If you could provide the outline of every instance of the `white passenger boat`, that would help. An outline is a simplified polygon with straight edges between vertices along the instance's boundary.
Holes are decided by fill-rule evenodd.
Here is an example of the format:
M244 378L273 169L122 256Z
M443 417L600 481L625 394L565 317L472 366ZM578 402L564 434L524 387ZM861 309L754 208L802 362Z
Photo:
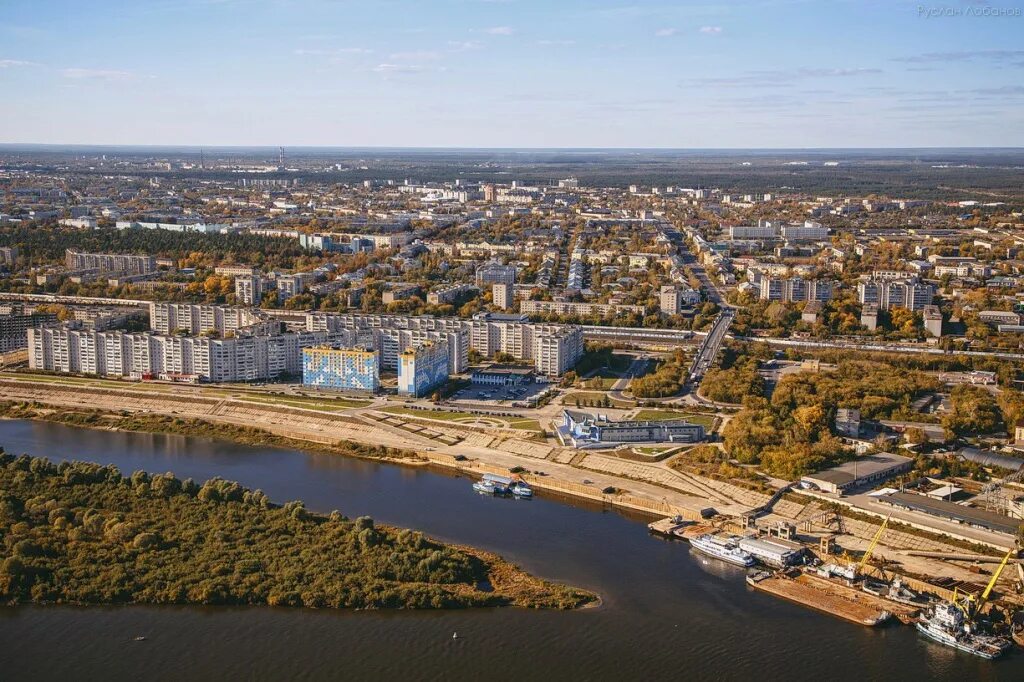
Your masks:
M736 538L732 536L706 534L696 536L690 540L692 547L704 554L741 567L751 567L755 562L754 558L748 553L740 549Z

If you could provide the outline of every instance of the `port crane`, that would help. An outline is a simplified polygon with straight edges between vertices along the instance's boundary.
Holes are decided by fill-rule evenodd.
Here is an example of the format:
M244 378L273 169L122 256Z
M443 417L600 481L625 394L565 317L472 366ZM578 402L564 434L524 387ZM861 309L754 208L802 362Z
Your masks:
M980 598L976 598L974 594L968 593L960 594L957 589L954 589L953 604L962 611L967 622L971 623L981 611L985 604L988 600L997 581L1014 551L1012 548L1006 554L993 574Z
M864 567L866 566L869 559L877 545L887 526L890 516L887 516L873 537L871 542L868 548L855 568L855 575L860 574Z

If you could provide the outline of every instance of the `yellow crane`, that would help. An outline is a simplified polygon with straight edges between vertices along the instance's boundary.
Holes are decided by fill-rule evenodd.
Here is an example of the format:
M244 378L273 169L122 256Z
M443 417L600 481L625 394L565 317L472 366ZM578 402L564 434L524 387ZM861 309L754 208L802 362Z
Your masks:
M1002 572L1007 564L1010 557L1015 550L1011 549L1005 555L997 568L993 573L991 578L981 596L977 598L972 594L967 593L959 595L957 589L954 590L953 603L957 605L969 621L974 619L975 616L980 613L984 605L988 600L995 585Z
M867 563L870 557L884 532L890 517L891 516L887 516L874 536L867 550L856 567L856 572L858 575Z

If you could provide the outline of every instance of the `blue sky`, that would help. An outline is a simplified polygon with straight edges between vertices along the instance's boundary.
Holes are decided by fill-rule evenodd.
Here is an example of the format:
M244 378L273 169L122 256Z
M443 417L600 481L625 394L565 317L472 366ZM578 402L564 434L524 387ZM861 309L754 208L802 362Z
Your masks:
M555 147L792 147L1024 146L1024 2L863 0L737 0L732 2L591 0L1 0L0 9L0 142L131 144Z

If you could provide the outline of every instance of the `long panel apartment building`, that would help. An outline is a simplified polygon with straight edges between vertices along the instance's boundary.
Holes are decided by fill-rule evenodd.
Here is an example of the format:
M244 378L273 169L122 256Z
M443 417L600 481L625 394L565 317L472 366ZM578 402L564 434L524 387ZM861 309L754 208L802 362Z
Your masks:
M897 307L907 308L913 311L921 311L927 306L931 304L936 294L936 290L933 284L921 282L915 278L909 278L900 280L886 279L872 279L858 283L858 300L863 305L876 305L879 310L887 310Z
M257 334L246 331L229 338L215 338L207 336L166 335L150 332L96 331L64 327L60 328L34 328L28 330L29 362L30 369L139 379L169 375L194 377L196 381L219 382L254 381L300 375L302 368L302 348L331 343L351 343L354 335L341 332L289 332L277 334Z
M223 335L247 327L260 321L261 317L258 309L253 308L183 303L153 302L150 306L150 327L159 334L170 334L183 331L195 335L213 332Z
M82 252L71 249L66 249L65 256L66 267L70 270L98 270L104 272L127 274L147 274L157 271L156 257L149 255L144 255Z
M489 358L498 352L507 353L518 359L532 362L539 373L557 377L575 366L584 353L582 328L574 325L544 324L530 324L528 316L482 313L470 319L351 314L306 313L304 327L308 330L330 330L353 329L359 333L360 343L370 343L369 330L382 330L374 342L382 356L382 368L392 368L392 357L397 364L397 354L416 341L416 334L404 335L389 330L436 332L439 339L442 331L449 344L450 373L462 373L468 366L468 350L472 349ZM389 343L394 350L382 350Z

